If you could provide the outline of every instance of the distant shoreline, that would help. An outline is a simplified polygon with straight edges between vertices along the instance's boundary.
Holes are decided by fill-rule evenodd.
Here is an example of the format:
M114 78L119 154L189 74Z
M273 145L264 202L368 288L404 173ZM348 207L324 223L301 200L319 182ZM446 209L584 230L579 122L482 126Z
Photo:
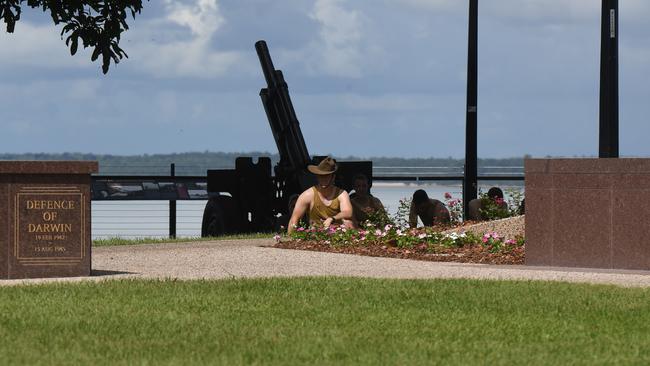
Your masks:
M205 175L207 169L230 169L234 168L236 158L244 156L252 157L255 162L258 157L269 157L273 166L279 161L279 155L265 152L243 152L239 153L213 152L207 151L203 152L196 152L161 154L123 155L80 153L40 153L0 154L0 160L86 160L99 161L99 174L119 174L128 175L132 174L169 175L171 163L175 164L176 175ZM381 157L360 158L352 156L342 157L334 156L341 161L350 161L371 160L375 168L381 168L383 174L398 171L402 168L410 170L436 167L436 173L442 167L461 171L464 164L464 159L449 158L415 158ZM522 171L524 156L519 157L492 159L488 158L482 158L478 160L479 169L491 167L507 167L509 172L518 168Z

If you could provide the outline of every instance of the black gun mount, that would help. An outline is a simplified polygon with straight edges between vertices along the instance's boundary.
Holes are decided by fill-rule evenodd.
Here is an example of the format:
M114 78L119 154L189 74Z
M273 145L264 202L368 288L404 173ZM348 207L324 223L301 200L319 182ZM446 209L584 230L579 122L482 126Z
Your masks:
M288 86L281 71L275 69L265 41L260 40L255 45L267 86L261 89L260 95L279 154L280 159L273 170L276 175L271 176L271 160L267 157L259 158L256 164L251 157L237 157L234 169L207 170L207 190L211 196L204 211L202 227L202 236L215 236L226 234L244 232L267 232L278 230L281 223L288 223L288 203L291 195L298 194L315 184L315 179L306 169L309 164L317 164L323 157L310 157L289 95ZM357 161L355 162L339 162L336 183L340 187L350 191L353 185L353 179L356 174L362 173L368 177L369 187L372 183L372 161Z

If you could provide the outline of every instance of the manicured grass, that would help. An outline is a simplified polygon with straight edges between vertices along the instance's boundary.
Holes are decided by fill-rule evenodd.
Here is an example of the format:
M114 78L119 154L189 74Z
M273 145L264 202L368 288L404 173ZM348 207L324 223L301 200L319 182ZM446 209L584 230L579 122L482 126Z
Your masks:
M245 239L272 238L274 234L272 233L252 233L250 234L243 234L229 235L217 237L191 237L171 239L172 238L148 237L132 239L118 237L93 240L92 244L94 247L105 246L128 245L146 244L167 243L181 243L186 242L207 241L222 240Z
M383 280L336 278L303 278L180 282L172 281L108 281L101 283L62 284L0 288L0 352L3 364L82 364L107 365L120 364L169 365L208 364L358 364L365 365L390 364L403 365L422 364L493 365L504 364L547 365L572 364L648 364L650 360L650 290L539 282L508 282L465 280Z

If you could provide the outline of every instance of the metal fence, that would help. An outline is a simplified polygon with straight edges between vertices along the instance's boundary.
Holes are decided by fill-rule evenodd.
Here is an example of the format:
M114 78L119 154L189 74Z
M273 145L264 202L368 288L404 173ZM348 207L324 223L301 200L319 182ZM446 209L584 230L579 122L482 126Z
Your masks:
M92 201L92 238L127 237L135 238L140 237L191 237L200 236L203 209L206 201L178 201L175 209L170 209L170 201L153 200L149 201L129 200L128 202L122 201Z
M157 165L102 166L102 174L92 176L92 232L93 238L124 237L160 237L195 236L200 235L202 214L207 198L207 181L205 176L186 175L189 173L196 173L196 167L183 167L178 170L175 164L164 167ZM160 174L162 168L168 169L169 174Z

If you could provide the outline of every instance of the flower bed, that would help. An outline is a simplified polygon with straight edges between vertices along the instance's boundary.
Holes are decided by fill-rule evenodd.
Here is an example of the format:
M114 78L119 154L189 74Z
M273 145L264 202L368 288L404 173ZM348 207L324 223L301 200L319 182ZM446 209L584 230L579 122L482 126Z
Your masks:
M381 213L374 214L358 229L347 229L342 227L314 228L299 227L288 237L275 236L277 248L295 249L364 255L436 261L495 264L524 264L524 216L518 216L522 195L516 191L510 191L511 200L506 211L502 202L493 201L486 195L482 194L483 216L496 221L478 222L462 221L462 200L454 197L449 193L445 193L445 201L450 213L450 224L414 229L408 228L411 202L409 198L401 199L396 214L393 218Z
M524 264L524 242L523 237L508 239L496 232L490 232L480 235L470 231L443 233L448 227L433 227L414 229L406 229L389 224L381 227L368 223L363 229L348 229L341 227L319 228L298 228L290 237L282 238L277 234L275 247L281 248L343 253L374 256L452 262L498 264Z

